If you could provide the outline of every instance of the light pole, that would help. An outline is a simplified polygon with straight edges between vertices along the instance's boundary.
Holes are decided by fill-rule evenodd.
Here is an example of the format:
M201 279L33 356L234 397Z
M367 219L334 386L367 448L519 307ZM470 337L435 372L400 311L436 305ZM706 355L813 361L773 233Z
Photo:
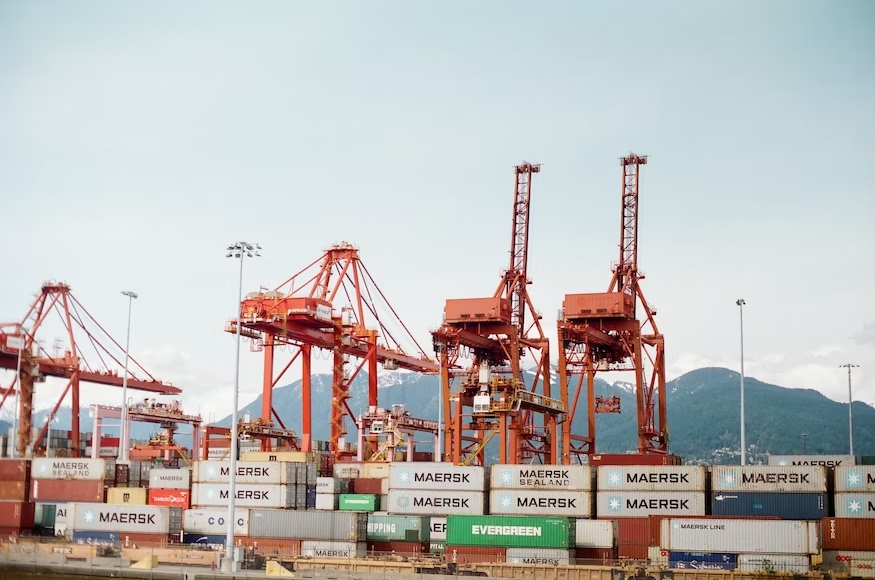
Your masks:
M19 333L21 335L17 343L18 348L17 365L15 380L15 400L12 427L12 438L10 454L11 459L16 457L18 439L17 427L17 422L19 411L20 399L19 399L21 380L21 370L22 354L26 344L27 331L19 324Z
M803 443L803 455L807 455L807 444L806 446L807 433L802 433L801 436Z
M239 377L241 334L242 322L240 318L240 309L242 301L243 273L243 263L245 257L258 257L261 247L257 244L240 241L228 247L226 257L239 259L238 294L235 308L237 312L236 339L236 349L231 430L231 462L229 478L229 498L227 522L226 553L226 571L237 572L234 559L234 529L236 521L235 514L237 458L238 452L238 435L237 431L238 415Z
M744 346L743 333L744 329L743 324L743 307L746 303L743 298L735 301L739 308L740 324L740 431L741 453L741 465L745 467L746 463L745 421L744 379Z
M128 297L128 312L126 338L123 384L123 395L120 436L120 464L129 464L128 457L129 443L128 420L127 389L128 379L128 369L130 338L131 321L132 303L133 299L137 299L138 295L132 291L122 291L121 294Z
M441 462L443 458L442 434L443 428L443 412L442 371L442 345L435 344L439 366L438 381L438 430L436 443L435 458L435 462Z
M854 455L853 436L852 398L852 368L859 368L859 365L847 363L839 366L841 368L847 368L848 376L849 407L849 439L850 455Z

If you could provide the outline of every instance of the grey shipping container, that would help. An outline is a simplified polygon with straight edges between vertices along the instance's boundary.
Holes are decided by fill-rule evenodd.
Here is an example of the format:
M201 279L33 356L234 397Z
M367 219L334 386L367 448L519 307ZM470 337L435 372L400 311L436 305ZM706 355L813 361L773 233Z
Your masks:
M274 510L268 509L251 509L250 514L250 538L272 538L353 542L366 541L367 533L367 513L316 510L308 511Z
M835 469L835 492L875 492L875 465L862 465L851 467L839 467Z
M809 465L822 466L830 468L836 468L842 466L852 466L856 464L856 457L852 455L792 455L788 456L776 455L768 455L768 465L773 466L786 466Z
M668 551L779 554L813 554L819 551L819 522L768 520L672 518L664 518L661 523L661 548Z
M826 467L820 466L713 466L712 471L712 488L714 492L720 491L729 492L781 492L804 493L822 493L827 491Z

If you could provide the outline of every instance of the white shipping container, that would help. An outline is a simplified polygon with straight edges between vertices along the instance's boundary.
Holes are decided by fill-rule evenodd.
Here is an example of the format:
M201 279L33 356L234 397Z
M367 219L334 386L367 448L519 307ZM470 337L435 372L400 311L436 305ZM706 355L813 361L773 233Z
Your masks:
M827 489L826 467L821 466L713 466L712 471L712 491L761 492L795 492L825 493Z
M482 515L484 511L484 492L466 492L447 489L445 490L390 490L388 497L388 508L384 508L390 513L395 514L426 515L445 515L449 513L463 515Z
M237 484L295 485L298 464L286 462L241 462L237 462L237 471L236 480ZM204 461L198 461L193 463L192 482L199 483L230 483L230 464L226 462Z
M69 503L67 509L67 528L76 531L98 531L132 533L146 533L169 534L170 508L166 507L143 505L130 505L87 503Z
M316 486L316 492L324 494L337 494L342 493L342 484L343 480L341 478L327 477L317 477Z
M446 526L447 518L444 516L430 517L430 540L445 541L446 539Z
M118 457L119 453L119 447L108 447L100 446L98 452L99 458L114 458Z
M837 493L834 495L835 517L840 518L865 518L870 519L875 518L875 493Z
M190 489L191 479L191 472L188 468L172 469L166 469L152 468L149 473L149 487L153 489L180 489L185 490Z
M306 557L319 558L329 558L348 559L361 558L367 555L367 544L364 542L340 542L304 540L301 544L301 555Z
M596 494L596 515L600 518L644 518L651 515L680 516L700 516L705 515L706 503L706 494L702 492L631 491L601 491Z
M273 451L269 452L251 451L247 451L241 454L241 462L285 462L298 463L319 462L319 457L317 453L309 452L279 452Z
M361 477L375 479L388 479L390 476L390 467L391 463L383 462L368 462L363 464L363 468Z
M55 458L32 458L31 477L35 479L55 479L104 480L105 459L67 458Z
M664 566L668 566L669 562L668 551L663 550L658 546L648 546L648 557L649 561L653 564Z
M847 551L824 551L822 554L823 570L831 572L848 574L855 577L871 578L875 578L875 552Z
M363 464L357 463L335 463L333 467L333 476L336 478L344 478L349 479L363 477L364 469Z
M661 548L672 551L766 554L813 554L819 552L819 521L812 522L783 520L705 519L676 519L666 518L661 521Z
M490 469L490 489L543 490L588 491L592 488L592 471L589 466L575 465L493 465Z
M592 516L592 496L591 492L571 491L501 489L490 492L489 510L491 514L502 515L533 515L587 518Z
M835 470L835 492L875 492L875 465L860 465L862 466L844 467L837 467Z
M738 554L738 561L737 570L748 572L756 572L773 571L777 573L784 573L807 574L810 570L810 555L776 554Z
M485 468L478 466L462 466L444 462L389 462L390 480L389 486L391 495L391 490L427 490L431 489L481 492L485 490Z
M208 449L207 456L208 461L220 461L225 462L230 461L230 448L220 448L212 447Z
M183 530L187 533L197 533L207 535L227 535L227 526L228 508L212 508L191 509L183 511ZM243 508L235 508L235 536L245 537L249 535L249 528L250 510Z
M615 521L607 520L575 519L575 546L578 548L613 548L616 544L618 524Z
M621 466L598 466L597 470L598 486L599 491L617 490L626 491L705 491L706 470L704 466L671 465L649 466Z
M506 562L513 564L535 564L552 566L565 565L569 565L574 558L574 552L570 550L541 548L506 548Z
M294 486L280 485L239 484L235 486L236 505L242 507L286 508L293 507L296 498ZM229 496L229 483L196 483L192 485L191 501L192 505L198 507L221 506L228 504Z
M329 511L337 510L339 503L339 496L334 494L316 493L315 509Z
M834 468L842 466L852 466L856 464L856 457L851 455L768 455L768 465L773 466L786 466L809 465L822 466L830 468Z

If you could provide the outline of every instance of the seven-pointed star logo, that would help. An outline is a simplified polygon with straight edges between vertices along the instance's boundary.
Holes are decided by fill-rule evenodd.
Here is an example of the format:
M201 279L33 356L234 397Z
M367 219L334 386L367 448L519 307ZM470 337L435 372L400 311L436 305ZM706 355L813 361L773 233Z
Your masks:
M215 478L216 476L217 471L215 466L210 464L207 468L207 476L211 479Z
M862 472L858 470L853 471L849 471L847 474L847 487L860 487L862 482Z
M788 460L782 459L778 461L777 465L780 466L787 466L787 461Z
M736 479L734 475L730 473L728 473L724 475L723 480L723 484L728 487L734 487L736 484Z
M622 503L620 498L616 496L612 496L607 499L609 508L612 511L620 511L621 507L621 503Z
M621 485L621 473L614 471L608 474L608 481L609 485L614 486Z
M510 484L512 482L513 476L511 471L509 470L503 470L501 475L501 479L502 483L506 484Z
M407 471L399 471L398 474L398 480L402 482L407 482L409 478L409 475Z
M847 498L847 509L849 513L856 514L862 511L862 502L857 498Z
M84 515L83 518L86 523L90 523L94 521L94 516L95 518L94 512L91 510L87 510Z
M510 508L512 501L510 496L506 495L503 495L500 501L502 509L503 508Z
M407 496L400 496L397 501L399 507L401 508L405 508L409 507L409 497Z
M215 490L211 489L210 488L207 492L207 495L208 499L214 499L216 494L215 495Z
M48 470L49 467L47 462L42 462L40 467L40 471L41 473L45 473L49 471Z

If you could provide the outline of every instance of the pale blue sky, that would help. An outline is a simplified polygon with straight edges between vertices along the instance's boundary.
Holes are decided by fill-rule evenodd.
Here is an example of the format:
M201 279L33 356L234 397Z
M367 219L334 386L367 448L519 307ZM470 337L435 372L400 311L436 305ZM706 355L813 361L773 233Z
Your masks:
M236 270L222 249L239 238L263 244L264 258L246 266L246 290L275 285L314 259L331 243L348 240L360 246L366 264L421 342L429 345L428 330L439 324L444 298L491 294L507 261L513 166L523 160L544 164L534 184L530 261L531 291L552 336L563 293L602 291L607 285L619 235L619 157L631 151L652 156L642 171L640 260L648 299L658 306L671 377L708 363L738 368L737 297L746 298L746 365L749 375L786 386L814 388L845 401L844 361L862 364L855 378L857 398L875 402L875 233L875 5L871 2L339 2L33 2L4 0L0 5L0 212L5 247L0 320L17 320L44 279L60 278L117 338L123 338L126 308L120 289L137 290L132 351L161 377L187 389L184 400L206 412L228 411L202 395L231 386L233 339L220 331L234 311ZM244 401L260 389L260 357L243 352Z

